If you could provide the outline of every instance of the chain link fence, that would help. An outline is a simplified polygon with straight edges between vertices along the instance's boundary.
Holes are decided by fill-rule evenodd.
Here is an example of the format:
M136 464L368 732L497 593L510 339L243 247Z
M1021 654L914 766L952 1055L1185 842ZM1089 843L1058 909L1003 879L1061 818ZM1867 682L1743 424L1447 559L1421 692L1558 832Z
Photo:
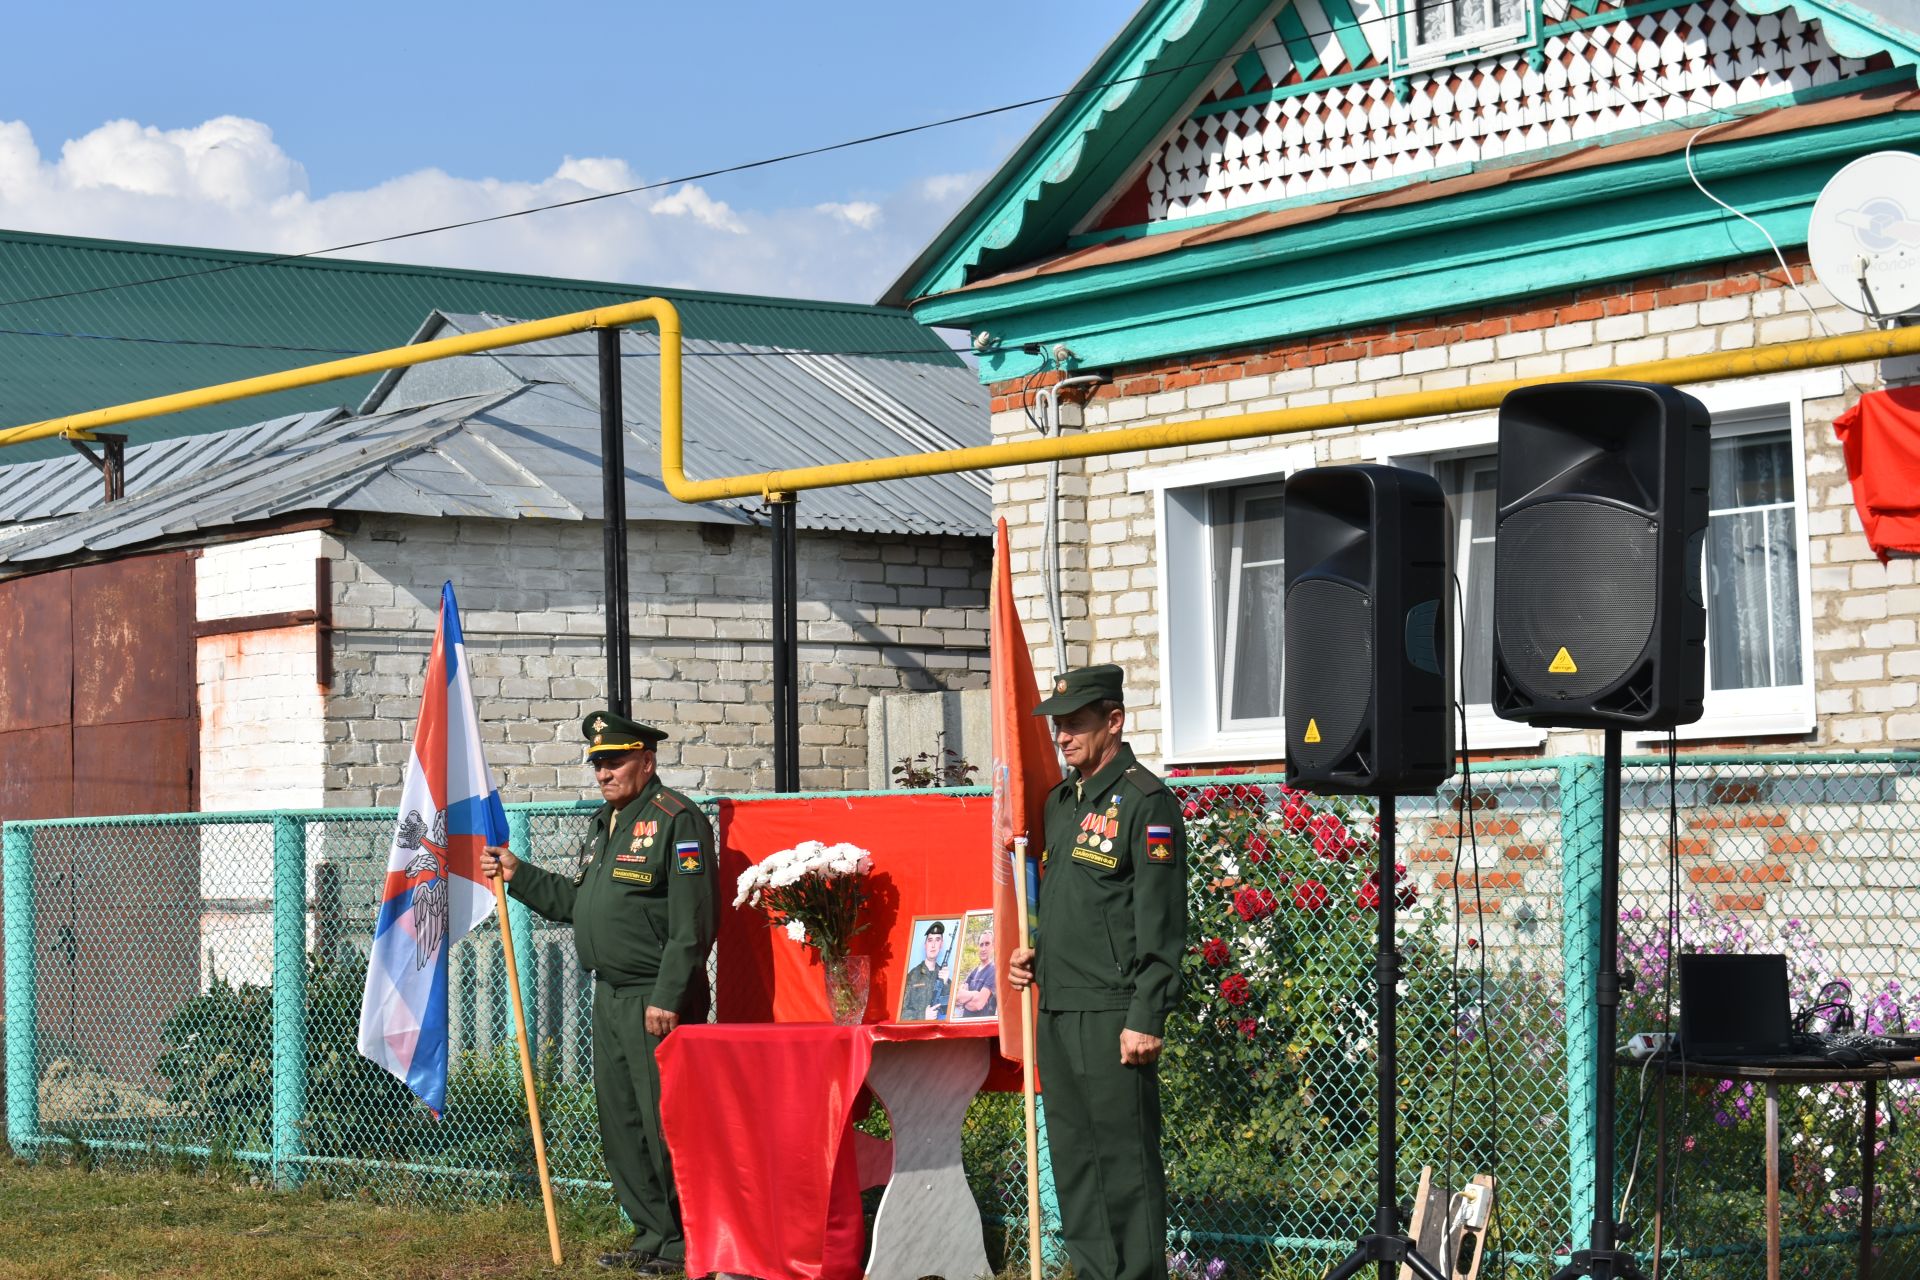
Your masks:
M1371 1224L1375 1165L1374 903L1396 893L1401 967L1399 1158L1405 1199L1424 1166L1440 1186L1491 1173L1501 1189L1484 1275L1546 1276L1585 1239L1593 1214L1593 1013L1602 781L1597 759L1572 757L1481 769L1432 798L1398 800L1395 883L1377 883L1373 803L1302 796L1263 776L1171 779L1185 807L1191 857L1188 1001L1170 1027L1162 1073L1172 1261L1179 1280L1320 1277ZM391 810L17 822L5 828L8 1139L21 1153L85 1145L93 1159L238 1161L281 1183L319 1183L409 1202L536 1195L496 922L454 947L447 1119L436 1121L354 1049L367 943L394 821ZM1631 763L1623 787L1621 956L1636 979L1622 1006L1622 1033L1669 1026L1668 963L1675 949L1786 952L1799 1008L1837 981L1867 1029L1920 1025L1909 991L1920 935L1920 764L1898 757L1693 758L1669 773L1663 761ZM1619 1180L1644 1251L1658 1210L1667 1274L1695 1280L1760 1274L1764 1131L1752 1090L1619 1073ZM567 931L514 906L514 934L553 1171L563 1192L606 1203L591 1083L590 988ZM1850 1273L1859 1214L1859 1085L1782 1091L1787 1275ZM1019 1097L982 1095L969 1113L962 1148L996 1261L1026 1267L1024 1138ZM1920 1266L1920 1140L1911 1133L1914 1090L1883 1086L1877 1232L1886 1275ZM543 804L510 809L515 845L544 865L572 868L591 807ZM1063 1263L1056 1230L1047 1232L1048 1264Z

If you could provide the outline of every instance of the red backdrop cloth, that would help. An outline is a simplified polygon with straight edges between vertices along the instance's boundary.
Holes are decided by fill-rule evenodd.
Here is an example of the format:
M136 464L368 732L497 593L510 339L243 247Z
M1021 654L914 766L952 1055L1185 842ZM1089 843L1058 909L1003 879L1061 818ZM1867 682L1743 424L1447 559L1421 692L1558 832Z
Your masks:
M994 1036L994 1021L963 1023L868 1024L852 1028L819 1023L691 1025L676 1029L659 1048L662 1120L681 1204L689 1277L722 1272L771 1280L858 1280L863 1272L864 1227L861 1209L861 1160L854 1125L874 1042Z
M902 980L912 961L912 921L917 916L955 917L993 904L990 799L902 793L882 796L721 800L719 808L719 857L725 903L731 904L740 872L771 854L809 840L851 843L872 853L864 931L855 937L852 953L869 957L871 972L866 1021L881 1022L895 1018ZM716 1017L719 1023L830 1022L822 970L812 948L791 941L781 929L770 928L763 911L745 905L723 908L718 934ZM1019 1068L997 1057L985 1089L1019 1090Z
M1885 562L1890 551L1920 554L1920 387L1872 391L1834 421L1864 534L1878 557Z

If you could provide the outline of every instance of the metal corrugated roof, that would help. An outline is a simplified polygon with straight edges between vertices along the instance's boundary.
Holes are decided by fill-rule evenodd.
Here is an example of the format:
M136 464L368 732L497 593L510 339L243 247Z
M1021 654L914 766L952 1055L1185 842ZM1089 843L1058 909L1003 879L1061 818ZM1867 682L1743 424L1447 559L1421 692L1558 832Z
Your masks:
M90 509L15 531L0 542L0 563L18 573L72 555L122 550L300 512L353 511L468 518L598 520L602 513L597 365L593 335L576 335L505 352L463 358L452 375L429 364L385 383L360 415L320 414L130 449L128 497L100 507L98 473L77 456L0 468L0 488L16 521L58 515L91 493ZM985 444L990 436L984 390L968 370L875 358L828 357L764 347L694 340L685 365L686 460L691 475L776 469L928 449ZM883 533L983 535L989 531L990 491L984 475L970 473L807 492L799 502L802 526ZM687 506L669 496L658 478L658 341L650 332L622 333L628 517L634 521L753 523L763 520L757 500ZM512 323L502 316L440 316L419 331L422 339ZM465 379L472 393L446 397L446 388Z
M679 307L687 333L713 339L828 352L888 352L875 358L961 368L941 338L897 309L657 288L651 286L321 258L277 260L269 255L0 231L0 426L10 426L117 403L292 368L338 356L406 344L423 316L435 309L542 317L658 294ZM157 419L133 429L133 439L151 441L206 432L360 400L374 383L368 378ZM7 462L58 456L66 447L50 439L9 447Z

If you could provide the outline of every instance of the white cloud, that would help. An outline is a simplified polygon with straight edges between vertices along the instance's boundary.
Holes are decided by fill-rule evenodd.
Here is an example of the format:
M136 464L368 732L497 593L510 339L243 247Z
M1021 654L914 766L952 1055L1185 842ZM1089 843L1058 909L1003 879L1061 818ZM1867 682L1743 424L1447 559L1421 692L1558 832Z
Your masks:
M361 241L640 186L654 178L619 158L567 156L544 178L461 177L431 168L396 176L367 189L312 195L304 167L276 143L269 125L225 115L187 129L164 130L131 121L113 121L60 147L58 160L44 154L24 123L0 121L0 227L55 233L291 253ZM958 174L903 181L896 190L789 208L740 208L698 183L348 251L342 256L768 294L870 302L904 268L978 183L980 175Z
M827 202L816 205L814 211L838 216L854 226L864 230L874 230L883 219L883 212L880 206L868 201L853 201L844 203Z

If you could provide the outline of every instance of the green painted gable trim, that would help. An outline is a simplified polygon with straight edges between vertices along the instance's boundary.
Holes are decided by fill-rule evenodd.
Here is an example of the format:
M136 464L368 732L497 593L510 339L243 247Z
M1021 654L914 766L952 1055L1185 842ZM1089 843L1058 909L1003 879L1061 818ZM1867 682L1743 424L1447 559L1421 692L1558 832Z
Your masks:
M887 301L946 292L1034 257L1039 247L1061 245L1075 222L1112 191L1153 141L1233 53L1264 8L1266 0L1158 0L1145 5L1072 90L887 294Z
M1359 27L1357 17L1347 0L1321 0L1321 6L1350 66L1357 68L1364 66L1373 56L1371 47ZM1289 5L1288 13L1293 12Z
M1302 20L1293 6L1289 4L1276 15L1274 25L1284 43L1295 67L1303 79L1311 79L1322 69L1317 48L1309 37Z
M1238 59L1263 6L1250 0L1148 0L1067 97L890 289L883 301L901 302L938 296L1065 249L1073 229L1113 192L1154 141L1228 61ZM1898 68L1920 65L1920 32L1908 30L1850 0L1744 0L1741 7L1756 16L1790 6L1804 21L1818 23L1837 52L1859 59L1885 52ZM1305 32L1290 6L1280 12L1299 36ZM1555 29L1572 30L1592 23L1572 18ZM1310 46L1295 57L1319 65ZM1592 13L1595 6L1575 1L1574 12ZM1351 74L1355 80L1378 74L1371 70ZM1251 95L1241 106L1271 98ZM1329 78L1312 87L1325 88L1337 82Z
M352 353L405 345L434 310L538 318L659 294L677 303L689 338L828 352L899 352L898 360L960 364L939 336L894 309L492 272L317 258L285 260L262 254L0 231L0 426L11 426L92 408L288 369ZM132 440L151 441L228 428L301 412L356 404L374 384L372 376L160 418L131 430ZM49 439L0 451L0 464L69 454L64 442Z
M1019 281L921 302L914 311L924 322L988 328L1000 343L980 361L984 382L1024 376L1040 366L1020 346L1064 342L1075 351L1079 369L1094 369L1280 341L1710 263L1762 251L1766 243L1750 227L1703 199L1688 178L1683 156L1671 155L1528 181L1521 190L1496 187L1399 209L1359 211L1265 235L1186 248L1162 257ZM1751 214L1784 245L1804 243L1810 208L1821 186L1842 164L1875 148L1920 144L1920 117L1905 114L1695 150L1695 167L1715 193Z

